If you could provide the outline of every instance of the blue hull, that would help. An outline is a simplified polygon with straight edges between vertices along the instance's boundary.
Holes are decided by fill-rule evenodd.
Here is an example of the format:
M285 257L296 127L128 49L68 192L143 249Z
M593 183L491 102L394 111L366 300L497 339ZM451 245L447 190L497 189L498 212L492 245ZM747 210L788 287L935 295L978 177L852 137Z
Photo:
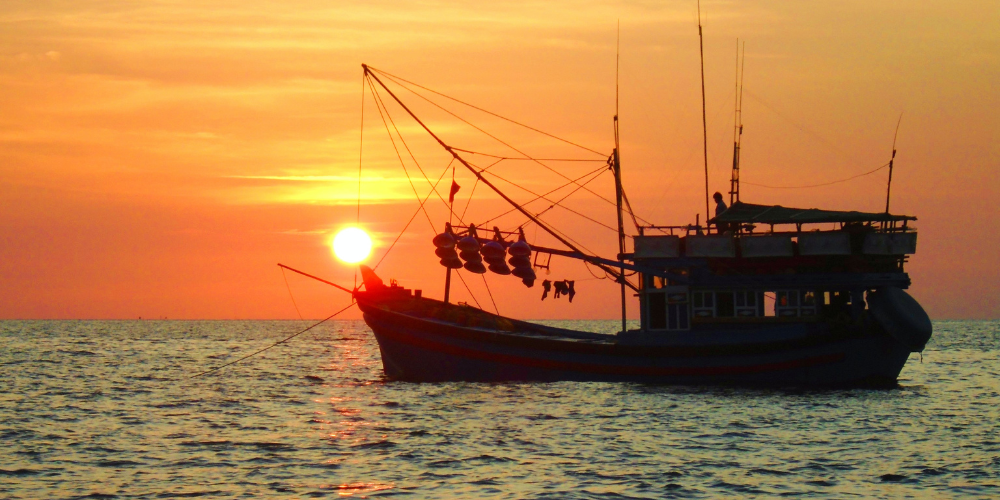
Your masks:
M400 312L361 301L364 318L378 341L386 375L393 379L424 382L449 381L625 381L663 384L777 386L892 386L909 356L909 349L881 331L867 332L842 328L838 331L823 323L801 323L773 326L760 326L753 330L699 329L684 335L651 335L634 332L621 336L586 334L509 320L507 331L481 326L472 326Z

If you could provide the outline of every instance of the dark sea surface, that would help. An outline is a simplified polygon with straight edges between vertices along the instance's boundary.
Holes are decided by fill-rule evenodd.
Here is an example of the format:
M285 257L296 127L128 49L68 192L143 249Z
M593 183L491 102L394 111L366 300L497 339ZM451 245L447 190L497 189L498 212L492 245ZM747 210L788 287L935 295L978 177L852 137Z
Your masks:
M417 384L385 381L374 337L361 321L331 322L247 361L200 378L184 378L243 356L307 326L309 322L63 321L0 321L0 498L305 498L326 497L499 498L844 497L917 498L1000 497L1000 322L939 322L922 360L914 354L902 372L897 389L818 391L673 387L618 383ZM616 322L561 322L561 326L613 330Z

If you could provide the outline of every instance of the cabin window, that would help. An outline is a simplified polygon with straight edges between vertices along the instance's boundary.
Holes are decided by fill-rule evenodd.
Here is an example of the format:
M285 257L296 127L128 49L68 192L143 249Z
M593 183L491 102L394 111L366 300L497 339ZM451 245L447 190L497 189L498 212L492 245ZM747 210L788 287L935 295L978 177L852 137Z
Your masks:
M701 291L692 293L692 310L695 317L730 317L756 317L765 315L764 300L764 292L758 291L737 290L739 291Z
M689 311L687 302L682 304L668 304L669 329L674 330L688 330L690 327Z
M803 291L800 302L800 314L803 316L816 316L816 299L815 292L811 291Z
M775 316L782 317L793 317L799 315L798 304L799 295L798 291L793 291L783 290L775 292Z
M788 290L775 291L775 303L774 307L775 315L781 317L812 316L816 316L817 308L816 293L812 291Z
M692 292L693 312L695 317L715 317L715 309L714 292L707 291Z
M647 288L654 289L661 289L666 287L668 283L666 279L658 276L646 276L644 280Z
M669 286L662 289L649 290L645 293L646 307L646 327L650 330L688 330L690 326L689 297L687 287L677 286Z
M737 317L755 317L764 315L763 302L763 293L756 291L735 291L735 313Z
M668 269L667 272L673 275L681 277L685 279L687 278L689 273L688 269L684 268L678 269ZM676 280L668 280L668 284L672 286L678 285L683 286L687 285L687 281L680 282Z

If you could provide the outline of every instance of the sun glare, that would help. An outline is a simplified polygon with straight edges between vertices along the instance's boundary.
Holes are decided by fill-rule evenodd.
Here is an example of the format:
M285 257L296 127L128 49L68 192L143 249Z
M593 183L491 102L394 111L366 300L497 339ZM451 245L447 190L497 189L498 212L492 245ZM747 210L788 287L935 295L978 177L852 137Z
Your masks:
M338 232L333 241L333 250L337 258L344 262L353 264L363 261L369 256L372 245L372 241L366 232L360 228L352 227L348 227Z

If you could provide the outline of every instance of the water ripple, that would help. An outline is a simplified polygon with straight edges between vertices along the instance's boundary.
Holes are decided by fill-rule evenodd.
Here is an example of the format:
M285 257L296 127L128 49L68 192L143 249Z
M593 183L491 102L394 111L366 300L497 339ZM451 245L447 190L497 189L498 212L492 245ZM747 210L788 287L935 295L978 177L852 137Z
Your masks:
M1000 420L1000 328L999 322L939 322L923 359L913 356L901 375L899 389L827 391L681 387L602 383L416 384L386 381L371 333L361 322L334 322L315 329L315 335L266 352L251 360L194 380L189 375L257 349L303 327L301 322L65 321L0 321L0 439L6 446L0 473L0 497L117 498L354 497L399 496L417 498L681 498L810 496L827 498L1000 497L1000 444L994 424ZM566 322L563 326L599 331L614 324Z

